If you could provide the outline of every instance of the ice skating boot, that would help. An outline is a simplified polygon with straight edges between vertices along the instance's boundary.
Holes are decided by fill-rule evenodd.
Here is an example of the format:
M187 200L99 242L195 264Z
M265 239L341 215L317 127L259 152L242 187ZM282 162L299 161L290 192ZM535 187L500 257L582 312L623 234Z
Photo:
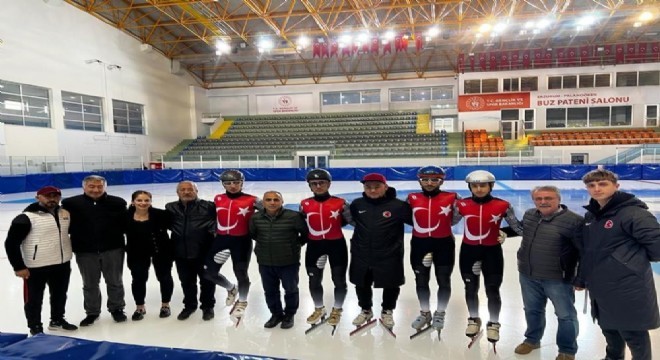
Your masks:
M393 315L393 311L391 310L384 310L381 312L381 316L379 320L380 323L385 329L392 337L396 338L396 334L393 332L393 328L395 324L394 322Z
M432 319L431 312L429 311L420 311L420 315L413 321L411 325L414 330L420 331L424 329L429 326L430 326Z
M468 324L465 335L471 338L477 336L481 330L481 327L482 323L480 318L478 317L472 317L468 318Z
M499 332L501 325L500 323L494 322L489 322L487 323L486 332L487 338L489 342L494 343L498 341L499 341L500 337Z
M241 300L237 301L236 302L230 314L233 318L239 318L243 316L248 303L246 302L248 301L239 301Z
M353 321L353 325L358 326L359 326L363 325L371 320L373 316L373 313L371 309L366 310L364 308Z
M433 315L432 321L431 325L432 324L433 328L439 332L444 328L445 316L445 311L435 311Z
M337 326L340 321L342 313L342 309L333 307L329 316L327 323L332 326Z
M316 307L314 311L307 319L307 323L310 324L315 324L322 320L326 317L327 313L325 309L325 307Z
M232 289L228 290L228 292L225 303L226 303L226 306L232 306L235 302L238 291L236 285L234 285Z

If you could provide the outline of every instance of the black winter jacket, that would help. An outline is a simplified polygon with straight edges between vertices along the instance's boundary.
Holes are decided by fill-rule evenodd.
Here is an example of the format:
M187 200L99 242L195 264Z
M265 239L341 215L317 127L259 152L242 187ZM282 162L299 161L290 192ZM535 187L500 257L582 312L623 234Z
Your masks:
M597 319L601 328L628 331L641 331L660 327L660 318L653 272L650 261L660 261L660 227L656 218L648 211L645 203L630 194L618 190L602 209L593 198L586 207L585 223L580 242L581 258L576 285L587 288L590 292L593 318Z
M141 224L134 220L135 207L130 206L128 210L126 230L126 236L127 244L126 249L127 257L146 257L157 256L170 259L174 258L174 243L170 238L167 231L171 224L171 213L164 210L151 207L148 209L149 215L149 220L144 224L148 233L143 232L145 229L141 227Z
M574 242L576 233L581 229L583 218L570 210L564 205L560 205L561 210L545 218L536 208L527 210L523 217L523 233L521 245L517 255L519 272L533 279L573 281L579 256L577 248Z
M165 207L172 217L172 222L170 227L171 233L171 238L175 246L175 254L176 258L185 259L204 259L214 238L216 223L216 215L214 203L205 200L197 199L190 202L185 206L181 201L169 202Z
M74 253L98 253L125 247L125 222L127 214L126 203L124 199L104 193L99 199L95 200L84 194L71 197L62 201L62 207L70 212L71 218L69 230Z
M355 228L351 241L351 260L349 272L350 281L357 286L364 286L363 282L368 270L372 271L375 288L389 288L403 285L405 281L403 265L404 247L404 224L412 224L412 212L409 203L396 198L396 189L389 187L384 197L377 199L371 199L364 194L351 203L350 208L353 223Z
M284 266L296 264L300 262L301 247L304 243L307 236L307 226L301 213L284 208L273 217L267 215L265 211L260 211L254 214L249 222L250 235L255 242L255 252L258 264L268 266Z

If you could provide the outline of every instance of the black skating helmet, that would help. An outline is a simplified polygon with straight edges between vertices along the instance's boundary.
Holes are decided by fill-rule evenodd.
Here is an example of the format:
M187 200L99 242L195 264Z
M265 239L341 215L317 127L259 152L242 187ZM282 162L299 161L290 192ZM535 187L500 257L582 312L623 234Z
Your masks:
M426 166L419 169L417 175L418 179L425 178L437 178L444 179L446 174L445 175L445 171L441 168L436 166Z
M312 169L307 173L306 177L306 181L319 180L326 180L330 182L332 181L332 177L330 173L327 170L323 169Z
M238 170L232 169L231 170L227 170L221 173L220 177L220 181L222 182L227 181L244 181L244 176L242 172Z

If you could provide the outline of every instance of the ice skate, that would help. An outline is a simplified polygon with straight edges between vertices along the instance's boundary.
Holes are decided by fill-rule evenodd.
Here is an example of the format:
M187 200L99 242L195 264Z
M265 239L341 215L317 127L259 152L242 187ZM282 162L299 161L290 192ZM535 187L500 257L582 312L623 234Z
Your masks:
M445 311L435 311L433 315L431 326L437 331L438 336L439 340L441 336L441 333L444 327L445 315Z
M228 292L225 303L226 303L226 306L231 306L235 304L236 297L238 292L237 287L235 284L232 289L228 290Z
M245 312L245 310L247 306L247 301L240 301L240 300L235 302L231 310L230 311L230 316L236 323L236 327L238 327Z
M500 336L499 335L499 330L501 326L501 324L496 322L489 322L487 323L486 332L488 341L493 344L493 349L495 353L497 353L496 348L496 344L499 340Z
M468 320L468 324L465 335L471 338L469 345L468 343L468 348L470 348L479 340L483 333L483 330L481 330L481 319L477 317L469 317Z
M430 311L420 311L420 315L412 322L411 327L416 330L416 333L410 336L410 340L424 333L428 330L432 328L431 325L432 317Z
M381 316L379 320L380 324L384 327L389 334L395 338L396 338L396 334L392 330L395 324L394 322L393 315L393 311L391 310L384 310L381 312Z
M372 325L376 323L376 319L372 319L373 317L373 313L371 309L366 310L364 308L352 322L356 327L350 334L351 336Z
M342 309L333 307L329 316L327 323L333 327L332 334L333 336L334 334L337 326L340 321L342 313Z
M321 307L319 308L315 308L314 312L307 318L307 323L312 326L306 330L304 334L307 334L325 323L327 320L325 307Z

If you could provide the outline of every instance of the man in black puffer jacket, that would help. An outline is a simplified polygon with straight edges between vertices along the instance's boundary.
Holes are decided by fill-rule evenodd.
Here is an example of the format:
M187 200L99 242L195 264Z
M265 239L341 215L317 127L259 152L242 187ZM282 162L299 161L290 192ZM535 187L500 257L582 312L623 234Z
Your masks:
M361 312L353 321L354 325L361 326L370 320L373 316L372 307L373 288L383 288L383 293L381 319L384 326L390 329L394 326L393 314L400 291L400 286L405 283L403 262L404 250L404 224L412 225L412 212L409 204L396 198L396 189L387 186L385 175L375 173L365 174L361 181L364 185L363 196L354 200L349 207L355 228L351 242L351 259L349 271L350 281L356 285L356 291Z
M536 207L526 211L523 218L523 231L522 242L517 254L519 277L527 325L524 342L517 346L515 350L516 354L527 354L540 347L540 342L545 328L546 320L545 308L548 300L552 302L557 316L558 326L556 340L559 351L558 360L573 360L577 351L577 338L579 326L574 304L575 296L572 284L579 254L574 242L575 235L581 227L584 218L569 210L562 204L559 189L554 186L538 186L530 192Z
M105 178L95 175L89 175L83 179L84 194L71 197L62 201L62 205L71 215L71 221L69 229L73 249L83 282L84 307L87 317L81 321L80 326L90 326L98 319L101 309L100 279L102 274L106 283L108 296L107 307L116 323L126 321L124 296L125 294L122 280L124 263L125 245L124 233L127 214L126 203L124 199L106 193L107 182Z
M172 214L171 238L175 245L175 261L178 274L184 294L184 308L178 316L178 320L186 320L198 308L197 291L197 281L199 278L200 288L200 300L203 320L207 321L214 318L215 294L216 285L206 278L204 266L205 258L214 238L216 219L215 205L209 201L199 199L197 185L191 181L181 181L177 186L178 201L167 203L165 209Z

